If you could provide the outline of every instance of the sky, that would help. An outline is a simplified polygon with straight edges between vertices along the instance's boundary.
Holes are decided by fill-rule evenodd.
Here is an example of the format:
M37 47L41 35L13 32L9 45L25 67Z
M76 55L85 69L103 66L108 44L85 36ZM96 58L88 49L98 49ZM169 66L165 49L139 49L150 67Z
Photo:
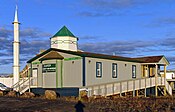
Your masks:
M174 55L175 48L175 0L0 0L0 74L4 73L11 74L13 69L12 70L13 62L13 48L12 44L13 40L13 25L15 9L16 3L18 6L18 14L20 25L20 65L22 70L25 65L27 61L39 53L39 50L44 49L50 49L50 38L61 28L65 25L73 34L79 38L78 44L78 48L84 51L111 55L115 55L129 57L137 57L152 56L163 55L169 60L170 64L168 69L175 69L175 53Z

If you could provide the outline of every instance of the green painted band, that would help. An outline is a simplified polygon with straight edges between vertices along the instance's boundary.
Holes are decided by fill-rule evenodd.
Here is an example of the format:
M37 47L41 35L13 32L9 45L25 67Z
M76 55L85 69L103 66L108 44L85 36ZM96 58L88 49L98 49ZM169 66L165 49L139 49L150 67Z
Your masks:
M38 64L40 64L40 62L32 62L33 65Z
M73 57L71 58L66 58L63 60L67 61L74 60L82 59L82 57Z

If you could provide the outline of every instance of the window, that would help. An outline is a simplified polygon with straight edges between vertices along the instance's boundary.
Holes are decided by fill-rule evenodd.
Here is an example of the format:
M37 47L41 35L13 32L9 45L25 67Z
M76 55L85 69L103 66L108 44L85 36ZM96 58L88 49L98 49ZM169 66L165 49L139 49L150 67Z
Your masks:
M117 78L118 73L117 72L117 64L116 63L112 63L112 78Z
M96 62L96 77L102 77L102 63L100 62Z
M132 65L132 78L136 78L136 65Z

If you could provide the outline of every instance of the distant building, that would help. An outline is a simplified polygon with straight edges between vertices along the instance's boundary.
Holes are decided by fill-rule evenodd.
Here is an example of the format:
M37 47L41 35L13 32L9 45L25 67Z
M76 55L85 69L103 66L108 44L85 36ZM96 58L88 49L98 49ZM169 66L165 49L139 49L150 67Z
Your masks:
M174 91L175 89L175 71L171 70L167 70L166 73L166 79L171 86ZM165 73L161 71L160 74L164 75L163 74Z

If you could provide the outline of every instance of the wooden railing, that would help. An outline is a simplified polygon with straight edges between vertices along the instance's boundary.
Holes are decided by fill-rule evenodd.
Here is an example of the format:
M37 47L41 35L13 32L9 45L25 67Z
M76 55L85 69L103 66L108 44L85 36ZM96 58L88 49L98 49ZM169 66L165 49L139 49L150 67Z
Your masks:
M15 84L10 88L12 88L17 91L21 93L20 94L24 93L26 91L32 86L37 86L37 78L35 77L32 77L28 78L24 78Z
M172 89L170 85L169 85L167 81L165 81L164 77L157 77L157 80L155 80L155 77L150 77L152 78L144 78L129 80L124 81L116 82L109 83L96 85L88 86L80 88L80 92L82 90L86 90L88 95L88 96L99 95L104 96L108 96L112 95L119 94L127 92L132 91L143 89L153 87L157 85L158 86L165 86L169 94L172 95Z

